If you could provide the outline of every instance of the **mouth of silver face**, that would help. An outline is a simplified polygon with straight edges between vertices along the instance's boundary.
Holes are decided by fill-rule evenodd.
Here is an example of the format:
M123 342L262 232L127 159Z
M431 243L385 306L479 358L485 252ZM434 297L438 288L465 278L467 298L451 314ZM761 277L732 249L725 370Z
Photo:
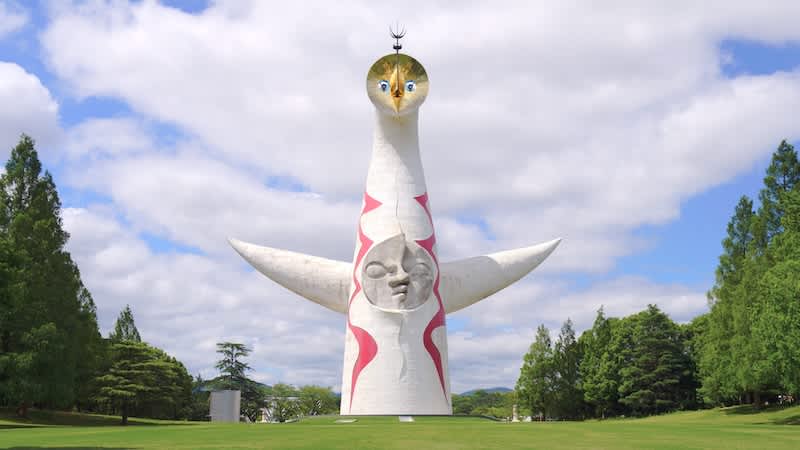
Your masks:
M392 288L392 294L396 294L407 293L408 289L408 283L402 283Z
M408 291L408 282L404 282L392 287L392 298L400 302L402 302L406 299Z

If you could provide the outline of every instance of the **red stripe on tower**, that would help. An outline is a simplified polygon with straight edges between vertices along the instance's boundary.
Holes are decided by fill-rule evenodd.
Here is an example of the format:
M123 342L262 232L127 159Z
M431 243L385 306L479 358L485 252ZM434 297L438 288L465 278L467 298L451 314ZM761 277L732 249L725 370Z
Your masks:
M361 224L361 218L365 214L379 207L382 203L370 196L365 191L364 196L364 204L359 220L358 233L358 237L360 245L353 267L353 281L355 286L348 305L348 327L353 334L358 344L359 350L353 369L351 377L351 385L349 409L352 409L352 404L358 377L361 372L374 358L377 353L378 348L375 339L365 330L352 324L350 320L349 308L356 296L361 290L361 286L356 276L357 269L363 258L374 242L364 233Z
M434 230L431 235L427 239L415 241L422 247L425 248L432 258L436 266L436 276L433 287L433 293L437 299L439 308L437 312L426 327L423 333L423 342L424 346L430 355L435 366L438 374L443 392L446 396L446 389L444 379L444 372L441 354L432 339L432 334L435 329L445 326L445 312L439 289L440 279L440 275L438 259L433 250L436 240ZM433 224L432 217L428 204L428 193L413 198L424 208L433 230Z

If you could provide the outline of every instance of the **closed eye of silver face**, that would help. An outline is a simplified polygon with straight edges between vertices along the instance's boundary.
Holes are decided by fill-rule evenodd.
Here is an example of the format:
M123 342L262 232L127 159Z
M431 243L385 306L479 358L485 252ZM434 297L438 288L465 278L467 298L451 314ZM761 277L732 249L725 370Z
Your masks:
M373 262L366 266L365 272L370 278L377 279L384 277L388 272L387 268L379 262Z
M412 268L409 275L417 277L428 276L431 276L431 271L427 264L423 263L416 263Z

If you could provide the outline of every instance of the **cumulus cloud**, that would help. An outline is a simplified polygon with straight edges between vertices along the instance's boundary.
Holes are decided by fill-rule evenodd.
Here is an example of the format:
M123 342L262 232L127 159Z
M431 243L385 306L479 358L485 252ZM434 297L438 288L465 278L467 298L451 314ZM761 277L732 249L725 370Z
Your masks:
M279 287L265 282L258 272L242 269L242 265L201 255L172 252L154 252L130 229L119 222L113 209L101 206L85 208L66 208L63 213L65 227L72 235L68 248L81 269L83 280L97 301L102 334L108 333L121 309L127 304L132 307L138 328L144 339L163 348L186 363L190 369L207 377L215 376L212 367L216 358L215 343L227 340L243 342L254 349L251 360L265 382L317 383L336 387L340 383L343 317L298 298ZM323 375L313 371L312 364L325 369ZM300 376L306 372L313 373L313 377Z
M142 122L130 117L107 118L89 118L71 128L68 133L63 155L71 160L81 160L85 158L92 160L109 157L127 156L138 153L152 150L154 143L152 130L148 130Z
M67 131L61 159L69 187L102 194L110 204L69 210L70 244L98 301L102 325L108 329L123 303L130 302L152 342L173 350L196 370L211 370L214 339L238 337L254 346L259 378L338 384L343 330L341 319L296 299L245 268L224 243L227 236L343 260L351 258L355 226L371 143L372 109L363 90L365 71L374 60L391 50L385 26L390 20L378 4L360 2L329 9L325 3L281 4L280 8L261 2L217 1L199 14L187 14L150 0L136 3L90 2L54 8L41 40L45 63L73 98L113 98L130 106L130 117L91 118ZM569 314L579 330L589 325L600 302L609 314L625 315L655 303L683 321L705 308L704 296L685 287L623 277L574 290L565 273L606 273L619 258L649 246L632 232L640 226L674 221L684 200L734 177L768 154L782 138L799 138L800 70L727 79L721 72L723 39L748 39L776 44L800 41L798 2L772 2L769 8L750 2L643 4L635 2L507 3L490 7L475 2L456 8L414 1L404 4L407 35L403 49L426 65L432 88L421 114L421 146L443 259L459 258L564 237L562 245L530 279L454 316L469 326L450 335L454 391L489 384L511 385L538 322L557 328ZM54 124L58 110L42 84L0 64L28 85L39 111L49 104ZM155 251L147 238L153 235L191 250ZM163 125L179 131L178 142L165 144L156 137ZM291 179L303 192L275 186L274 179Z
M9 150L19 141L20 135L24 133L35 138L40 143L46 146L56 141L61 133L58 123L58 106L48 90L36 76L26 71L17 64L0 61L0 158L7 159Z
M28 14L17 3L5 1L0 1L0 39L1 39L19 30L28 23Z

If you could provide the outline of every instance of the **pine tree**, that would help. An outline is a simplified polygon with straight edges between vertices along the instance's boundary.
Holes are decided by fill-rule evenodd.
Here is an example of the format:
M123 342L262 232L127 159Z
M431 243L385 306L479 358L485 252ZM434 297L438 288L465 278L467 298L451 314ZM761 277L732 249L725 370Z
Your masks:
M17 403L23 416L31 404L48 407L61 407L73 404L79 389L93 369L91 365L96 360L92 353L100 344L93 301L81 281L78 269L64 248L69 236L62 226L61 205L52 176L42 168L32 139L24 135L12 151L0 181L0 251L4 259L0 267L0 278L3 282L0 311L0 400L2 404Z
M775 264L767 270L760 279L755 293L759 307L754 325L754 334L761 346L762 354L766 355L766 363L774 372L775 381L782 388L783 392L800 396L800 187L795 187L792 191L784 193L779 200L781 208L785 213L782 219L782 232L771 241L768 251Z
M520 402L530 410L532 416L540 413L542 418L546 418L554 405L556 385L553 350L549 331L544 325L540 325L537 329L536 337L524 359L519 378L516 385L516 389Z
M251 367L240 359L247 357L251 350L243 344L230 342L217 343L217 353L222 354L222 359L219 360L215 366L223 375L225 389L237 389L242 390L244 383L247 378L245 372Z
M728 227L728 235L724 241L715 286L709 293L711 308L699 353L699 371L703 381L701 390L706 398L714 403L728 402L738 397L760 406L760 394L774 389L780 384L782 370L775 360L775 334L766 331L783 319L773 314L778 310L789 311L773 302L777 298L783 298L790 305L791 291L786 283L793 277L793 270L786 260L786 256L774 250L781 247L787 224L791 227L792 214L790 205L784 198L800 186L800 163L794 147L783 140L774 153L764 179L764 185L759 194L760 205L757 213L753 213L751 202L743 196Z
M182 418L189 414L191 398L192 379L182 364L159 349L150 346L145 343L125 340L111 344L112 363L110 369L96 380L99 386L96 401L111 405L121 416L121 425L127 425L129 416L134 415L157 418Z
M614 410L618 399L618 369L615 364L616 360L610 350L612 335L612 328L617 319L606 319L602 306L598 311L592 328L583 333L579 341L583 350L583 355L580 365L580 370L585 401L594 408L594 414L602 418Z
M582 355L581 349L576 340L571 319L568 318L562 326L554 348L554 367L557 374L556 382L557 414L563 418L579 418L582 414L584 409L579 366Z
M797 153L793 146L784 139L773 154L771 162L767 169L763 187L759 194L760 205L757 223L754 228L755 246L760 252L764 251L771 240L783 230L781 220L785 213L780 201L782 194L793 190L800 182L800 164Z
M755 242L754 230L758 228L752 202L747 196L742 196L727 226L727 235L722 243L723 250L716 273L716 283L708 294L711 309L707 333L707 339L703 340L704 349L700 352L699 369L703 381L701 390L706 399L714 403L724 402L738 396L744 389L737 373L744 357L742 346L748 344L742 340L749 336L748 317L743 313L747 306L747 290L741 288L753 255Z
M686 377L691 375L692 367L684 351L684 343L680 329L671 319L654 305L649 305L646 310L631 317L632 331L629 348L625 349L623 357L628 363L621 368L620 373L621 382L619 388L620 402L639 416L676 410L687 393L682 391Z
M765 308L764 302L769 300L757 294L763 286L763 280L777 262L768 250L773 244L774 239L783 232L782 219L787 215L781 198L800 184L800 163L794 147L783 140L774 153L764 179L764 185L759 194L760 206L751 224L753 239L749 247L749 256L746 260L744 274L739 283L732 286L732 313L733 323L732 356L738 387L743 390L756 406L761 406L760 395L778 386L778 375L775 365L770 362L767 343L761 341L762 335L755 333L755 329Z
M127 306L121 311L119 316L115 323L114 331L110 332L109 339L113 342L119 342L123 341L140 342L142 341L139 333L136 327L133 315L129 305L125 305Z

